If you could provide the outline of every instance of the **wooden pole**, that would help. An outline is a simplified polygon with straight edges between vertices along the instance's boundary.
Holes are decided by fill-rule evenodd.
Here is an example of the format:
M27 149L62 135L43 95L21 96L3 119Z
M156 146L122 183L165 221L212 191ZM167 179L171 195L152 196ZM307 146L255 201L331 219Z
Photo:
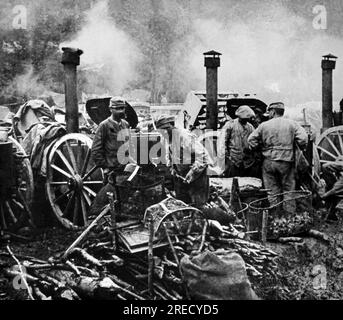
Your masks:
M262 218L261 235L261 241L263 245L265 245L267 241L267 237L268 223L267 225L268 219L268 210L263 210L262 214Z
M153 248L154 232L154 228L153 219L151 215L150 214L148 218L149 234L148 253L148 289L151 295L153 295L154 291L153 290L153 279L154 267Z
M116 211L115 206L117 202L117 200L114 200L114 195L112 192L108 192L107 195L110 203L111 215L111 224L112 242L113 250L116 251L117 249L117 244L116 219Z
M107 205L105 208L93 221L72 244L65 252L62 257L61 259L65 259L74 248L83 240L90 231L110 210L110 205Z

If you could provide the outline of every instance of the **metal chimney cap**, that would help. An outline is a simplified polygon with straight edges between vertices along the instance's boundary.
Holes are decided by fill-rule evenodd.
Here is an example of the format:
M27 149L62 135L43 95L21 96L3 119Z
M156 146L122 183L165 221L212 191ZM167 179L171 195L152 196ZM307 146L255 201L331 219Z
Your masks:
M322 56L324 59L324 60L337 59L339 58L335 56L330 53L330 54Z
M222 54L213 50L203 53L203 55L208 56L206 55L217 56L223 55Z
M75 66L80 64L80 56L83 52L81 49L68 47L63 47L62 50L63 51L61 63L65 65L66 64L75 65Z
M78 48L66 47L62 47L62 50L63 52L74 53L78 55L82 55L83 54L83 50L82 50Z

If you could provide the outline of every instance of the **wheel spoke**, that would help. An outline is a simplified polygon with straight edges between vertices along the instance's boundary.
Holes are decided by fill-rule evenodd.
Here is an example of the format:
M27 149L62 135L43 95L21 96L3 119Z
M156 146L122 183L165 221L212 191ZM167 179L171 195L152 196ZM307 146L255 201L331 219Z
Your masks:
M59 156L63 162L64 164L72 175L76 174L75 173L74 169L72 167L65 156L63 154L61 151L62 150L56 150L56 152Z
M87 151L85 159L81 172L81 176L83 176L85 173L87 169L89 160L90 158L91 153L91 149L87 149Z
M13 199L12 198L12 202L18 206L21 210L25 210L24 206L19 202L17 200Z
M92 202L89 197L87 193L83 190L82 189L82 194L84 198L85 198L88 205L89 206L91 206Z
M55 182L49 182L50 185L54 186L57 185L55 186L62 185L68 185L68 181L57 181Z
M14 214L12 209L9 204L7 200L5 203L5 205L8 211L9 215L15 224L18 221Z
M5 218L5 214L4 210L3 205L4 204L0 203L0 216L1 222L1 226L5 231L7 228L7 226Z
M87 174L82 177L82 180L85 180L95 172L98 168L97 166L93 166Z
M82 155L81 157L82 151L81 141L78 140L77 145L77 149L78 151L76 157L77 155L77 163L78 165L79 163L80 167L82 166L80 165L81 163Z
M340 147L341 151L341 154L343 154L343 143L342 138L340 130L337 134Z
M72 178L72 175L71 175L62 169L58 167L54 164L51 164L51 167L62 174L68 178Z
M75 197L75 192L73 191L70 198L69 199L67 205L64 210L62 216L62 217L66 217L72 205L74 197Z
M325 137L325 138L329 143L333 149L337 154L338 157L340 155L340 153L337 148L328 136Z
M34 227L32 213L28 205L24 196L21 192L22 191L18 190L18 194L21 201L24 207L24 212L26 216L27 217L28 217L30 225Z
M334 155L325 149L319 146L317 146L317 148L328 155L334 159L338 158L337 157L337 156Z
M327 163L332 164L338 164L334 161L324 160L320 160L320 163L325 163L323 164Z
M86 185L91 184L89 185L96 184L103 184L103 181L84 181L83 184Z
M73 223L76 224L77 224L78 220L79 208L79 201L80 203L79 195L76 195L75 198L75 203L73 217Z
M70 145L69 145L68 141L65 142L67 149L67 150L69 154L70 159L75 173L78 173L78 168L75 158L74 154Z
M62 195L58 196L55 200L54 198L54 203L56 203L71 192L72 192L72 190L69 190L65 191Z
M86 204L82 196L80 196L81 204L82 214L85 227L87 224L87 211Z
M97 193L96 195L96 192L95 192L88 187L87 186L83 186L84 189L90 194L94 197L96 197Z

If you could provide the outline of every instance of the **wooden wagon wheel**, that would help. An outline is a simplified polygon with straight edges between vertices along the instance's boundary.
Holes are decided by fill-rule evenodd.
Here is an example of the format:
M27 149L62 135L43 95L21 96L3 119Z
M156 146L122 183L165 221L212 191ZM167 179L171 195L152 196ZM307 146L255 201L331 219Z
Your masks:
M33 174L30 162L23 147L12 137L9 138L16 150L16 153L21 165L15 168L15 183L8 197L1 205L0 211L2 211L1 220L3 227L8 230L14 232L23 227L29 224L33 227L33 219L30 210L33 198L34 188Z
M88 211L96 195L101 188L103 183L103 179L102 170L96 167L91 160L91 150L92 140L87 136L82 134L75 133L68 134L57 140L52 146L47 159L47 172L46 189L48 198L54 214L60 223L65 227L69 229L78 229L88 225Z
M317 145L317 149L321 165L328 163L334 163L339 158L343 158L343 126L337 126L328 129L324 131L318 139Z

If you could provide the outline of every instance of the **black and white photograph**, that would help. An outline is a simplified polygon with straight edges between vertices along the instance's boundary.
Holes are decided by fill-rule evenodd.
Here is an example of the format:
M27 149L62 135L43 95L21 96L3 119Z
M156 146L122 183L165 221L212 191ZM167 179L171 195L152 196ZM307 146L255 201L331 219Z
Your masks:
M31 300L78 301L111 301L117 317L212 317L226 314L221 301L295 301L343 299L343 90L343 0L0 0L0 302Z

